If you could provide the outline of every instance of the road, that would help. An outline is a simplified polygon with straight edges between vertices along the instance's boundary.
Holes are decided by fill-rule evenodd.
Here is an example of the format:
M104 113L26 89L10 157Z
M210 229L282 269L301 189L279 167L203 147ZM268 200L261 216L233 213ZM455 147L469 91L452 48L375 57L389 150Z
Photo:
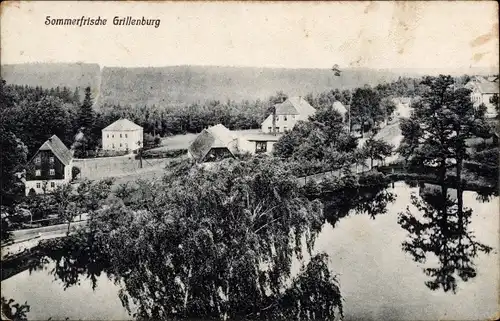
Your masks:
M9 256L17 254L34 247L42 240L62 237L66 236L67 228L67 224L58 224L58 225L13 231L13 239L14 243L1 247L1 260ZM77 222L73 222L70 228L72 232L86 225L87 221L83 220Z

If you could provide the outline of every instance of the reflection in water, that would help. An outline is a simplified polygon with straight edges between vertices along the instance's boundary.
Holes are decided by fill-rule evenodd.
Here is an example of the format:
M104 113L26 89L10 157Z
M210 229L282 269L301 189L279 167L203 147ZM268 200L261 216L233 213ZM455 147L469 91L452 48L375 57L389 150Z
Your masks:
M432 279L425 284L432 290L442 287L446 291L456 291L457 285L457 276L464 282L476 276L476 271L473 260L479 252L489 252L491 248L477 242L468 228L472 212L469 208L459 215L456 203L448 197L443 198L442 194L434 193L425 193L420 197L413 195L410 202L418 209L413 213L408 209L406 213L400 213L398 222L408 233L408 238L403 244L403 250L411 255L416 262L424 262L431 259L431 255L435 255L439 261L439 266L425 269L424 273ZM117 276L113 273L104 251L88 232L81 231L63 241L59 240L46 243L42 248L45 258L30 269L35 270L40 268L49 260L55 260L56 266L49 272L64 283L65 288L80 284L81 279L88 278L92 283L93 290L97 285L97 278L103 271L111 279L116 280ZM325 193L323 199L327 221L333 226L342 218L350 214L367 214L373 218L380 214L386 213L388 204L394 201L395 195L383 185L374 185L354 186L341 192L332 190L329 194ZM123 291L119 294L121 299L125 298L128 293Z
M430 289L435 290L441 287L446 292L451 290L454 294L457 289L457 277L466 282L477 275L474 260L480 252L489 253L493 248L476 241L475 237L468 227L471 222L472 210L468 208L459 211L457 202L451 199L444 188L443 192L422 190L420 197L412 193L411 202L418 212L414 212L408 207L406 211L399 214L398 221L401 227L408 232L407 240L402 243L403 250L411 255L415 262L424 263L431 256L438 259L438 267L424 268L424 273L431 278L425 283Z
M387 205L395 201L395 194L391 192L387 189L387 182L374 184L354 184L346 186L340 189L332 189L322 194L323 201L325 208L326 220L334 227L341 218L345 217L351 213L362 214L367 214L373 219L378 215L387 213Z
M39 247L39 253L40 259L33 262L29 268L30 272L42 269L49 265L51 261L55 262L55 267L49 271L56 279L62 281L65 289L72 286L80 285L82 278L90 279L93 291L97 286L97 279L104 271L109 278L112 276L109 261L100 247L93 239L93 235L82 230L78 230L75 234L63 239L54 239L41 243Z

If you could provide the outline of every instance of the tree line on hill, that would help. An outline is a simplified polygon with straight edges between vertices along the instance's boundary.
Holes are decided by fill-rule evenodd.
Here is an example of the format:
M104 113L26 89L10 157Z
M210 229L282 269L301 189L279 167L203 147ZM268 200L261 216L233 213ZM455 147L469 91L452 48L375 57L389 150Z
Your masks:
M79 88L73 90L66 87L46 88L15 85L7 85L3 79L1 83L2 107L1 114L5 124L5 129L16 135L28 148L28 154L32 155L47 138L55 133L68 147L75 143L75 137L81 130L86 140L77 146L91 151L99 147L102 129L121 117L127 118L144 128L144 132L156 136L165 136L188 133L197 133L209 126L220 123L233 130L260 128L260 124L270 113L270 108L274 103L283 101L287 96L283 93L278 93L267 100L261 100L236 102L230 100L223 102L216 100L182 106L137 106L114 104L106 104L96 109L89 88L85 88L82 98ZM408 84L419 83L414 79L401 78L395 82L381 85L374 88L360 88L355 90L351 99L351 91L335 89L318 94L309 94L304 97L318 110L339 101L346 105L353 105L352 116L354 125L358 119L378 118L382 115L391 111L391 107L379 108L379 101L385 98L400 95L413 95L416 91ZM367 102L378 106L373 110L366 107Z

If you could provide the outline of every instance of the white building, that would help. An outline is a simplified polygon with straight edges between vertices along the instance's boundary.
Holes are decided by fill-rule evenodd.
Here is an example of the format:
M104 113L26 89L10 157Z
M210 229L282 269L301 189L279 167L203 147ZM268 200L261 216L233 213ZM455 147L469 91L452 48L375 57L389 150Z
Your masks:
M309 116L313 115L316 111L306 100L299 96L300 97L290 97L283 103L274 105L276 115L275 124L276 133L282 133L291 130L299 120L307 120ZM263 122L261 125L261 131L264 133L273 133L273 114L270 114Z
M102 130L102 146L103 150L116 151L134 151L143 146L143 128L127 119L121 119L116 121Z
M477 107L483 103L486 107L486 117L491 118L496 117L497 113L494 105L491 101L494 95L499 95L499 85L498 78L494 79L491 79L476 77L466 85L467 88L472 90L471 95L471 99L475 107Z
M50 193L58 186L70 182L72 178L73 156L71 152L57 136L53 135L46 141L42 145L28 163L26 171L25 190L25 195L34 194Z
M267 133L258 133L254 134L249 134L244 136L243 138L250 143L247 148L248 152L252 154L259 154L263 153L267 154L271 154L274 148L274 144L278 141L282 134L275 135Z

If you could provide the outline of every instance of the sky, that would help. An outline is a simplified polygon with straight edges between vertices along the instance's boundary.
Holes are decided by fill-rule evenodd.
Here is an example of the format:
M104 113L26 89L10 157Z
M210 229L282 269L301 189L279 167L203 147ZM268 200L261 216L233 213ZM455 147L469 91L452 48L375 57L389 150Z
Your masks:
M36 62L77 62L98 63L102 66L121 66L128 67L186 65L210 65L300 68L328 68L335 64L344 67L363 67L380 69L401 68L437 68L498 67L499 54L498 23L498 9L496 1L427 2L209 2L83 2L38 1L2 3L1 28L1 64ZM101 17L107 19L107 26L45 26L46 15L55 18ZM156 28L149 26L113 26L112 21L114 16L139 18L160 19L160 26Z

